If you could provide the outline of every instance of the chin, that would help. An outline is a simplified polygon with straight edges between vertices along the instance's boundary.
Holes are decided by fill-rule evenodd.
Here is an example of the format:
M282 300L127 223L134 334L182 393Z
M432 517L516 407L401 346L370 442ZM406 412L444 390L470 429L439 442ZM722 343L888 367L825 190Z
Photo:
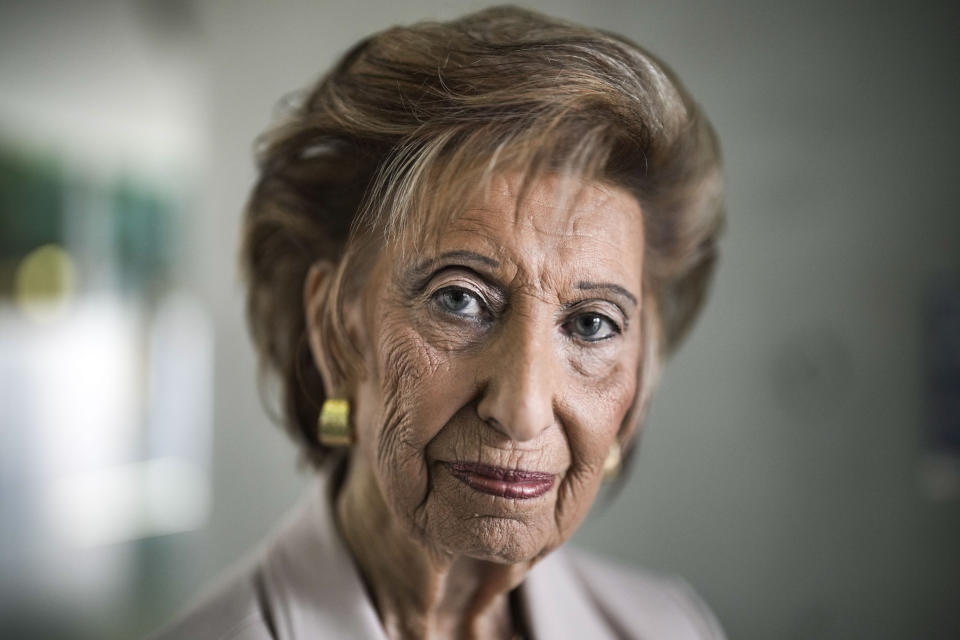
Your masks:
M518 564L533 561L558 546L561 541L557 531L552 500L542 500L536 507L528 502L495 499L485 496L476 501L462 501L443 496L434 495L425 506L426 526L421 530L427 543L445 554L504 564Z
M476 491L443 469L431 477L428 494L419 511L419 534L426 545L445 555L469 558L501 564L531 563L561 544L563 540L557 527L556 509L560 482L556 483L547 493L531 499L508 499Z
M424 532L432 544L441 549L447 554L500 564L518 564L532 562L559 545L553 521L545 522L536 519L483 515L451 516L438 519Z

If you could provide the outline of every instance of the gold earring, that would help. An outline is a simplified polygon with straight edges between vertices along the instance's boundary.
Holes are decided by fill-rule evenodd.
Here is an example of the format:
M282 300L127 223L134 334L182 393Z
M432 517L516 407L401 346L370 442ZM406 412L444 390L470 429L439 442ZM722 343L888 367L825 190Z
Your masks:
M320 444L330 447L341 447L348 446L352 443L353 435L349 420L350 408L349 401L345 399L327 399L322 406L318 419L318 436Z
M611 445L603 466L603 481L609 482L617 478L621 472L622 460L622 452L619 442L614 441Z

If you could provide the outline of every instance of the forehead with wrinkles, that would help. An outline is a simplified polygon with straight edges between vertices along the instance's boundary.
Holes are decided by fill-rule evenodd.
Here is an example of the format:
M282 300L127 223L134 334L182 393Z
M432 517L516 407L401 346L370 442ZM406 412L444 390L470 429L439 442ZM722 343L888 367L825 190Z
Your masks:
M424 222L422 239L416 252L420 256L466 249L488 256L527 276L542 279L558 273L571 275L603 275L627 281L631 285L638 281L643 259L643 225L640 205L628 191L613 185L552 176L535 179L522 194L519 177L507 176L494 179L486 190L481 190L456 214L443 217L436 215Z

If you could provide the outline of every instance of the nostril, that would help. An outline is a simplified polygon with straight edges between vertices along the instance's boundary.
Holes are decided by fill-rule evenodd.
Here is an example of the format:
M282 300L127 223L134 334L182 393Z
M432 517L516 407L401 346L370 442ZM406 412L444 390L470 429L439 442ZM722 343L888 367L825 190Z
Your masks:
M493 429L501 433L505 434L507 433L505 428L497 419L492 416L483 416L478 412L479 419Z
M535 438L543 431L550 427L552 423L545 415L535 415L522 411L511 412L504 407L500 407L500 411L493 410L488 413L483 411L481 407L478 407L477 415L480 420L489 427L503 436L515 441L527 441ZM498 412L504 419L497 419Z

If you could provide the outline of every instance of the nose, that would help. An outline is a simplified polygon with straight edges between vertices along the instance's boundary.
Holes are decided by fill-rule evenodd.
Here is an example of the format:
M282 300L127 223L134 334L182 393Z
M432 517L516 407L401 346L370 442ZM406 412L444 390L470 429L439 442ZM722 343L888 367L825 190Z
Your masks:
M549 331L533 317L507 319L495 340L484 352L485 385L477 407L477 413L481 420L516 441L532 440L554 423L554 399L560 381L554 342Z

